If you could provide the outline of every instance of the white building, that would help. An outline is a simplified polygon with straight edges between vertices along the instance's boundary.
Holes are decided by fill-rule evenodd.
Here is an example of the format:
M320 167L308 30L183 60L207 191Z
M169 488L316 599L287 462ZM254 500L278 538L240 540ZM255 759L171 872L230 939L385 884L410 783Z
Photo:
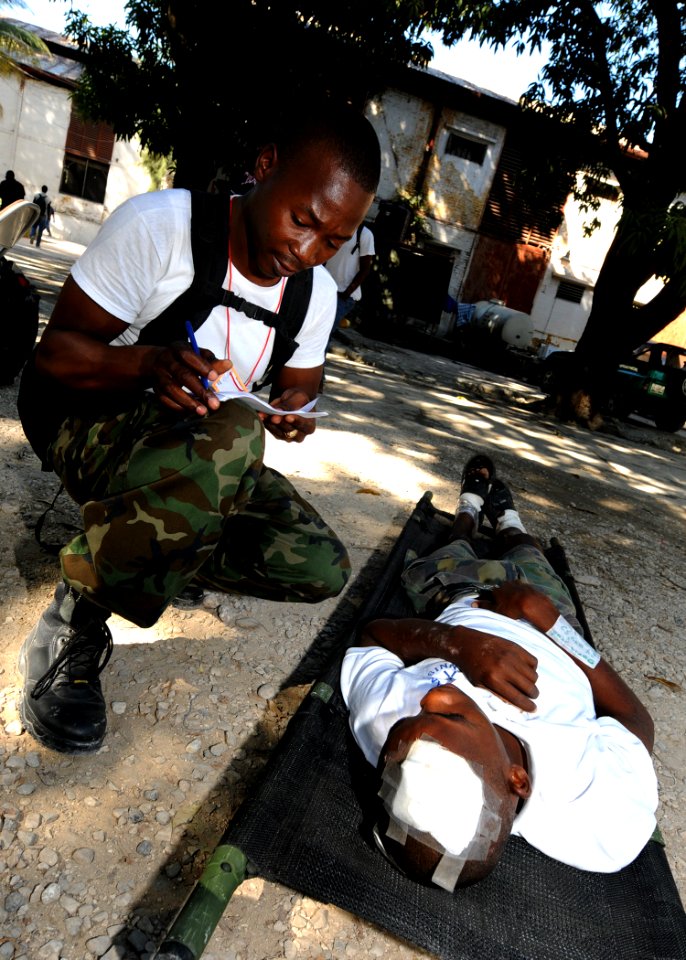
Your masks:
M65 38L35 26L21 23L27 29L41 37L51 50L51 54L17 62L20 72L0 76L0 179L10 169L24 186L28 200L46 184L56 214L50 228L56 237L87 245L94 237L104 219L126 198L154 188L150 176L142 163L140 145L136 140L126 141L116 139L107 125L83 123L72 108L71 95L81 68L78 62L69 56L70 44Z

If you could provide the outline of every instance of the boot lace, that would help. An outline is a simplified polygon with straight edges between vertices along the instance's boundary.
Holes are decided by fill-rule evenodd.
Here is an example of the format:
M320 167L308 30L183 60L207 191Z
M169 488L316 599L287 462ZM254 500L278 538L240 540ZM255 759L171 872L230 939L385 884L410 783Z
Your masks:
M104 621L94 620L81 627L65 642L59 655L44 674L37 681L31 693L32 698L37 699L50 689L57 678L62 675L71 680L72 676L84 683L100 674L110 659L113 649L112 635Z

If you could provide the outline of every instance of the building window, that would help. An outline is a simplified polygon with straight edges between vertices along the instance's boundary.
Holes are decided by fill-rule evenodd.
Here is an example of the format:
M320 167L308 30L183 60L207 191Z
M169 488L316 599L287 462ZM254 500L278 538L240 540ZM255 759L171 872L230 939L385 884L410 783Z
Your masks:
M482 141L475 140L454 132L450 132L448 138L445 150L446 154L458 157L480 165L483 165L488 147L488 145Z
M65 155L59 192L68 194L98 203L104 203L109 165L86 159L67 153Z
M605 199L614 202L618 202L620 198L621 193L618 185L596 177L586 176L585 180L585 184L587 192L598 199Z
M60 192L98 203L104 203L108 176L115 140L114 132L108 124L85 121L72 112L66 141Z
M556 294L556 298L578 304L581 303L583 295L586 289L586 285L567 280L560 280Z

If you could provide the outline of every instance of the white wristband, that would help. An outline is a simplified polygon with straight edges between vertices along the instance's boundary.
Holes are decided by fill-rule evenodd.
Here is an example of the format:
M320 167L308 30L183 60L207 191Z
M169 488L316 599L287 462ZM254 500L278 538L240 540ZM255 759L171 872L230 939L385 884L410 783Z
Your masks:
M596 650L578 633L571 626L563 617L559 616L556 621L546 633L554 641L564 650L592 669L596 667L601 658L600 653Z

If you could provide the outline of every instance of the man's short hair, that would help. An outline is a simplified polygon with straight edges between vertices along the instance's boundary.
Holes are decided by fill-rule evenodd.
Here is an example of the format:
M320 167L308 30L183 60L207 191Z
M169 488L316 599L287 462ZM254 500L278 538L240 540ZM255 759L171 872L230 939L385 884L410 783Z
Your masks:
M282 119L273 138L276 144L280 161L288 163L296 161L301 151L314 143L325 145L339 156L343 169L366 191L375 194L379 182L381 161L379 141L372 125L363 112L345 104L339 105L326 101L299 102L297 109L289 116Z

